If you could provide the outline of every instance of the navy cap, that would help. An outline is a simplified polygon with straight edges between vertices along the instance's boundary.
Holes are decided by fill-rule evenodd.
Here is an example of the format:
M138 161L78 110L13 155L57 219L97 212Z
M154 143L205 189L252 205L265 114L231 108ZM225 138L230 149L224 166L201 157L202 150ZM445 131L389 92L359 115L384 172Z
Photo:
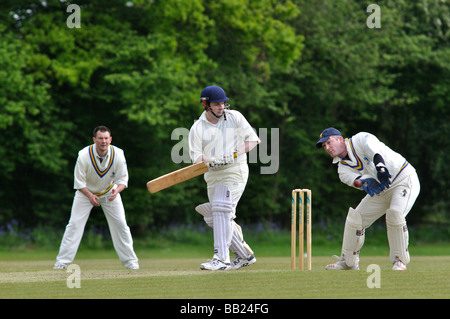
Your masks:
M320 139L319 140L316 144L316 148L320 149L321 147L322 149L322 143L326 142L330 136L336 136L334 135L342 136L341 132L338 130L332 127L331 127L324 130L323 131L320 135Z

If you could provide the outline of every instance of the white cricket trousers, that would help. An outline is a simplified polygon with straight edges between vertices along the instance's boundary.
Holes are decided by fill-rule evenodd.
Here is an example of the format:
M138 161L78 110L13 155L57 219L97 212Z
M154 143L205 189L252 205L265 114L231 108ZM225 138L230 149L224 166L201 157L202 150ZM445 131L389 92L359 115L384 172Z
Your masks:
M101 196L98 202L101 206L107 220L109 227L114 247L123 265L132 262L139 261L133 249L133 242L130 230L126 222L124 209L120 194L119 193L113 201L109 201L110 191L106 194ZM71 216L63 237L58 255L56 261L61 263L68 264L73 262L84 232L85 226L93 206L85 195L79 191L76 191L72 207Z
M385 214L387 209L391 208L403 214L403 218L407 216L415 202L420 192L420 183L417 175L414 171L385 190L381 194L371 197L367 194L360 202L356 209L361 213L363 224L363 228L367 228L378 219Z

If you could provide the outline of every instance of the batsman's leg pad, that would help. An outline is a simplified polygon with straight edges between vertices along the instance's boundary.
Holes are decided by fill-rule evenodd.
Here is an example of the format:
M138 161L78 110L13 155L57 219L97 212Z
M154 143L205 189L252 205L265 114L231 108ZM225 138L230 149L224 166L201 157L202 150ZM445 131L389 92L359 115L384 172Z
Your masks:
M212 210L213 212L217 212L232 213L235 205L232 201L232 197L230 189L226 186L220 184L215 187L213 200L212 203Z
M409 236L405 217L402 213L393 209L388 209L386 212L386 221L388 240L390 248L390 262L393 263L398 260L402 261L406 266L410 261L410 255L408 249L409 240Z
M232 228L233 226L233 233L231 241L230 249L238 256L242 258L246 258L250 255L254 254L254 253L250 247L244 240L242 231L241 227L237 223L233 221Z
M206 203L201 204L195 207L195 210L200 214L205 217L208 217L212 215L211 204L210 202L206 202Z
M361 214L356 209L350 208L347 216L344 231L342 251L342 256L345 260L346 264L350 267L355 266L359 259L359 252L364 243L365 235L365 230L362 225L362 219Z
M195 209L197 212L203 216L206 223L209 227L213 228L213 221L212 210L212 206L210 202L209 202L202 204L198 205Z
M233 233L230 247L231 251L242 258L245 258L250 255L254 254L254 253L248 244L244 240L242 230L238 224L233 221L232 225ZM195 209L197 212L203 216L205 221L209 227L213 228L214 224L213 225L212 207L211 203L208 202L203 204L198 205Z
M233 218L233 214L232 214L234 206L232 199L231 192L227 186L219 184L215 188L212 204L212 208L214 241L214 250L221 261L228 263L230 262L229 252L233 231L232 226Z

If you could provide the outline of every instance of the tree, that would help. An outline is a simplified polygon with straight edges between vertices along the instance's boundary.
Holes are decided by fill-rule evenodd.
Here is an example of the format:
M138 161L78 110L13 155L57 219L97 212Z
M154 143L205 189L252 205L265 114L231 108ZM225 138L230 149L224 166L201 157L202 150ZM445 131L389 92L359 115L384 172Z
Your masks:
M445 164L446 155L450 150L446 138L449 114L449 4L438 0L419 2L385 0L380 3L381 28L367 28L367 4L359 1L302 1L179 0L157 1L135 0L79 0L81 29L67 27L69 1L7 0L0 4L0 130L1 136L0 153L3 159L0 163L0 224L13 218L31 226L41 224L63 226L68 220L73 193L73 172L77 151L91 142L90 134L95 126L103 124L112 128L113 144L125 149L130 175L129 187L123 194L128 222L139 229L156 228L173 222L188 223L202 220L192 211L195 205L207 200L204 181L198 178L153 195L148 194L145 185L147 181L189 163L174 163L171 154L175 145L182 142L182 136L172 136L177 128L186 131L202 112L199 95L203 87L213 84L222 86L230 97L231 107L242 112L256 129L267 129L269 146L273 128L279 130L278 145L267 153L279 150L279 168L275 174L261 175L259 167L266 163L250 163L251 174L246 191L239 204L239 219L246 222L267 220L289 225L290 192L294 188L309 188L313 190L315 222L340 220L350 206L355 205L363 194L341 184L328 155L314 148L319 134L326 127L335 126L348 136L362 130L373 133L407 158L417 170L422 184L422 192L409 219L413 222L449 219L447 193L450 170ZM104 223L103 216L94 214L91 223Z

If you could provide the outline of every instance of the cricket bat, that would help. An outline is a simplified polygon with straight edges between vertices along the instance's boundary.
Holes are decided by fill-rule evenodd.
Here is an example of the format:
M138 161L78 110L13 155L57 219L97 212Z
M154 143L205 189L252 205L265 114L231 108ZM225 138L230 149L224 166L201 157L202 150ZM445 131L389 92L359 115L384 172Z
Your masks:
M208 171L208 164L204 162L200 162L172 172L147 182L147 188L150 193L155 193L164 189L180 183L195 177L203 174Z

